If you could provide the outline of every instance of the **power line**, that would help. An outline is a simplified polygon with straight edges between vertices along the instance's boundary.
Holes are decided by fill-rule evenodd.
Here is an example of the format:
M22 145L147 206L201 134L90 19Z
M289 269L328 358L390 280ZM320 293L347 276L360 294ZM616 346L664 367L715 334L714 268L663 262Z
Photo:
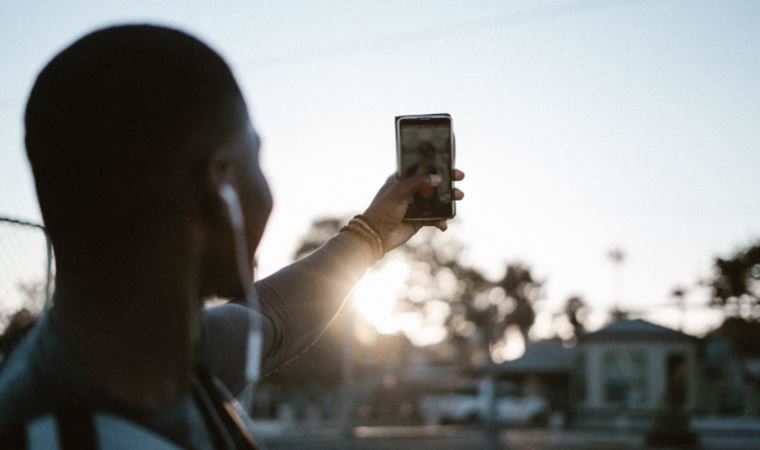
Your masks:
M44 226L40 224L24 220L9 217L5 216L0 216L0 222L7 223L20 226L35 228L40 229L44 231Z
M362 41L336 44L312 50L296 51L275 56L249 60L243 64L259 69L301 63L311 59L331 58L402 45L408 45L447 39L453 36L494 29L500 29L525 25L581 15L639 2L643 0L581 0L522 12L472 19L450 24L440 27L389 34L373 37Z
M265 58L247 60L242 64L256 69L301 63L310 60L325 58L331 58L402 45L408 45L447 39L453 36L489 30L520 26L586 14L640 2L644 0L580 0L514 13L471 19L445 25L441 27L416 30L378 36L361 41L337 44L313 50L297 51ZM20 98L0 99L0 110L15 107Z

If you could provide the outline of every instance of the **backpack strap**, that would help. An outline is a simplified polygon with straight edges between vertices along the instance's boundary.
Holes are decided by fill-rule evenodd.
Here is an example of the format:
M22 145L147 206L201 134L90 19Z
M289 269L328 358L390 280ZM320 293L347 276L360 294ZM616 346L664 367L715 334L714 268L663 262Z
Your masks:
M97 450L97 445L92 412L88 410L74 410L66 412L60 411L54 414L47 414L31 420L26 426L26 448L30 450L46 449L55 450Z
M96 435L94 425L94 419L92 411L88 409L83 409L64 412L60 411L55 415L58 422L58 428L60 444L62 450L73 450L77 449L84 450L97 450L98 446L96 440Z
M133 422L105 412L101 413L90 410L72 410L37 417L28 423L26 427L26 446L21 445L17 448L31 450L95 450L99 449L108 450L124 450L141 449L164 450L181 450L180 447L152 431Z
M216 431L223 436L224 445L237 450L262 450L262 446L254 437L246 421L245 412L241 410L235 399L213 375L206 368L201 365L194 370L193 382L196 386L196 396L203 407L206 418L212 417L211 423L216 423L221 428Z
M31 450L40 450L44 449L55 450L61 450L59 427L55 417L51 414L47 414L43 416L35 418L26 425L26 449Z

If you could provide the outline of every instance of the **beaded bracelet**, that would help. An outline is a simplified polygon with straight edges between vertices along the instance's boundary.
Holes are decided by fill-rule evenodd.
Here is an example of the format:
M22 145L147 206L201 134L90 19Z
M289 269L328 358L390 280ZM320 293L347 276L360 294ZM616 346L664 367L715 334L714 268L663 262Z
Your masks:
M380 234L377 230L364 215L358 215L353 218L357 223L365 228L369 232L373 235L374 239L378 242L379 246L383 253L385 253L385 242Z
M369 243L372 248L374 260L380 260L385 254L385 248L383 240L381 236L373 226L369 223L365 217L361 215L357 215L348 222L348 224L341 228L340 232L352 232Z

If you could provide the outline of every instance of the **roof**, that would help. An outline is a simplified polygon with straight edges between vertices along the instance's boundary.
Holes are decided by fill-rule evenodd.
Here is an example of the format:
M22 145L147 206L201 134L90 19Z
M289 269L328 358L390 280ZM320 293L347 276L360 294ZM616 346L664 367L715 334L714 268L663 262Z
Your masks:
M691 340L695 339L694 337L672 329L640 319L625 319L616 322L592 333L585 335L582 340L595 339L643 338L650 338L661 339L666 338L671 339L673 338L687 340Z
M546 375L563 375L569 373L575 353L575 348L569 348L557 343L529 343L523 356L515 360L506 362L492 366L489 370L492 370L499 374L512 375L543 374Z

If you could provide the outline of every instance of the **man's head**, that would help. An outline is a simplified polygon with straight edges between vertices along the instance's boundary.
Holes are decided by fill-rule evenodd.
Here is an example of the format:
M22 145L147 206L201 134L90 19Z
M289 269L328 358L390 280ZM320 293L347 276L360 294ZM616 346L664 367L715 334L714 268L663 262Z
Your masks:
M42 214L61 270L77 270L79 264L97 264L99 259L118 260L119 255L156 238L155 233L174 229L199 247L203 293L236 294L234 258L228 220L217 190L222 183L230 183L238 192L246 218L247 237L251 256L258 243L271 207L271 197L258 163L259 140L250 125L244 100L232 74L221 57L200 41L177 30L143 25L105 28L83 37L57 55L38 76L29 99L25 118L27 151L32 167Z

